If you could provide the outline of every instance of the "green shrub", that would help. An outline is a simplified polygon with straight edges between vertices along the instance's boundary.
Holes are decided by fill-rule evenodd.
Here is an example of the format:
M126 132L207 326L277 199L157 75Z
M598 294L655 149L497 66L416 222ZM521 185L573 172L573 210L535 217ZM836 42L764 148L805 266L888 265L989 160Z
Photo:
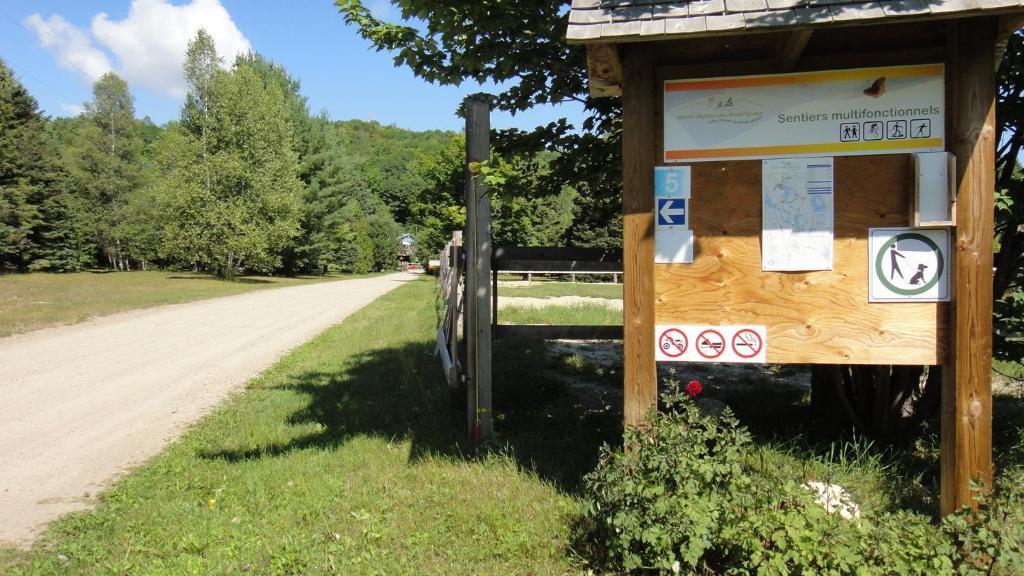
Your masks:
M959 574L968 575L1014 576L1024 574L1024 467L1019 466L1006 471L996 482L992 493L982 498L977 510L964 509L943 519L943 528L956 544L960 552L957 557Z
M649 411L644 426L626 429L624 451L620 452L604 447L596 470L584 479L591 497L585 510L585 518L593 524L596 538L610 561L628 570L643 568L670 570L676 562L691 568L698 566L720 539L723 527L730 524L736 512L730 505L740 492L750 492L749 478L743 473L743 449L751 443L749 434L728 411L719 418L703 417L694 403L686 401L676 386L664 395L665 412Z
M848 520L827 512L795 478L784 482L761 474L746 464L752 438L727 408L720 417L706 416L671 383L660 411L651 409L641 426L627 430L623 450L616 451L604 446L597 468L585 478L587 497L582 526L598 563L611 570L648 571L663 573L751 575L828 575L953 574L955 550L949 537L922 516L905 512Z

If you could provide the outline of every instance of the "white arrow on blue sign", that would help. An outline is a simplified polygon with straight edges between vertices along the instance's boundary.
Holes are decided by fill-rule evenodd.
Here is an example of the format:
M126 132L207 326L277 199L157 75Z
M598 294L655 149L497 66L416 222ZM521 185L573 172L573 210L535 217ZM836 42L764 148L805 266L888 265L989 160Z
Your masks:
M679 198L657 198L657 224L660 226L687 226L686 207L687 199Z

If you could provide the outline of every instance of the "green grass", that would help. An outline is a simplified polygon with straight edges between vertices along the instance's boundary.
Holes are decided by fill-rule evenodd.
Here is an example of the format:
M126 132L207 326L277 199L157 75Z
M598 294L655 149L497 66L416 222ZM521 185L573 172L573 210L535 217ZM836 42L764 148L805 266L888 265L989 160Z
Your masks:
M50 326L77 323L95 317L135 309L238 294L255 290L295 285L324 280L324 277L283 278L279 277L244 277L234 280L222 280L206 275L190 273L153 271L155 272L87 272L68 274L51 274L43 273L0 275L0 337Z
M506 307L501 309L498 316L500 324L538 324L561 325L621 325L623 321L622 311L613 309L600 305L587 303L567 306L551 306L543 308L533 308L513 306Z
M614 299L622 299L622 285L606 283L577 283L555 282L537 282L529 286L505 286L499 285L498 291L500 296L519 297L548 298L563 296L581 296Z
M519 355L510 370L496 370L496 396L502 398L496 424L505 444L486 455L473 456L462 443L464 396L451 394L441 375L434 348L433 280L425 278L399 288L303 346L249 384L248 389L197 425L161 454L116 484L104 497L96 510L63 516L28 553L0 552L0 574L564 574L576 571L567 545L579 502L572 492L582 473L592 467L599 442L596 421L610 424L605 437L621 434L613 419L594 420L560 399L557 381L527 377L542 364L543 348L518 346L510 352Z
M60 574L561 574L586 572L588 566L574 551L583 475L594 468L600 444L621 439L621 374L616 367L597 368L575 353L551 358L542 342L498 341L493 345L496 441L478 453L465 442L465 390L449 391L434 356L434 280L425 278L398 288L286 357L158 456L113 486L95 510L69 515L54 523L31 551L0 550L0 573L17 575ZM769 478L835 482L850 490L866 516L903 508L934 514L938 464L938 435L930 432L912 445L887 446L859 438L824 436L814 428L805 392L795 388L736 387L724 399L752 429L755 445L747 456L749 464ZM1022 400L1003 396L995 402L997 457L1021 442ZM574 313L573 318L551 318L549 309L541 311L549 322L577 323L612 311ZM587 401L607 393L611 398L602 409Z
M1024 381L1024 363L1020 362L1013 362L1001 360L993 360L993 369L995 376L1012 381Z

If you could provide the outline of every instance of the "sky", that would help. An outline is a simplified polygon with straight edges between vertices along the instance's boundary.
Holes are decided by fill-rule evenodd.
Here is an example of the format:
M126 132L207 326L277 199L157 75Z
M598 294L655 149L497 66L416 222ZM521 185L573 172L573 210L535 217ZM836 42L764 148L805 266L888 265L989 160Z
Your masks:
M178 117L184 93L181 63L187 42L201 25L211 33L222 56L230 63L236 53L254 50L282 65L299 80L313 112L324 110L332 120L359 118L416 130L437 129L462 130L463 122L454 113L464 95L482 91L497 92L495 85L435 86L417 78L407 68L395 68L390 53L377 52L346 23L330 0L0 0L0 55L50 116L77 115L91 96L91 84L108 70L125 77L136 99L136 114L162 124ZM583 114L577 104L531 110L514 116L495 112L491 124L497 128L517 127L526 129L564 116L577 123ZM378 17L394 20L399 16L387 0L365 1Z

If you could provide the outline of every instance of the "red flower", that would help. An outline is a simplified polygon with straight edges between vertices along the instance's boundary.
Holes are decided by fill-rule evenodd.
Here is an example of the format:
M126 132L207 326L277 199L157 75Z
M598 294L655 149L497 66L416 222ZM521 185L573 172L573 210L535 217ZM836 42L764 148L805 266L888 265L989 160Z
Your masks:
M691 380L687 385L685 391L688 396L692 398L698 396L702 391L702 385L700 381L696 380Z

